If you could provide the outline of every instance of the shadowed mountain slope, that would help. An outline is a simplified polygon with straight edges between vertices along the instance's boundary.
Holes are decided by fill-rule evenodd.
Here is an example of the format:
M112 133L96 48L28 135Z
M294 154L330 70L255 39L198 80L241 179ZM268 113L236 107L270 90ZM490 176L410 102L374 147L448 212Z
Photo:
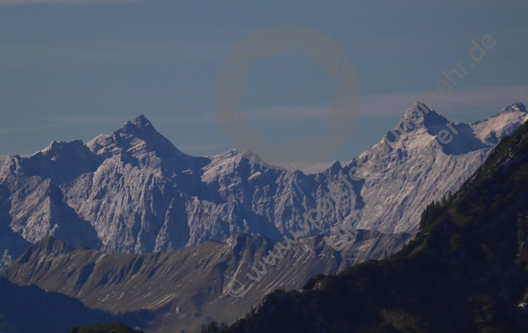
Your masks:
M144 328L149 327L144 320L150 320L151 316L145 311L123 315L114 315L99 310L87 308L78 300L59 293L47 292L33 285L29 286L21 286L11 283L5 278L0 278L0 332L11 333L32 333L37 332L48 333L67 332L72 326L82 324L87 325L97 323L108 323L118 321L123 321L134 327L138 326Z
M100 324L88 325L84 326L80 325L74 327L67 333L142 333L142 331L135 330L129 327L122 323L118 322L107 324Z
M378 232L362 230L340 253L327 246L321 235L300 239L287 251L282 251L283 258L277 260L276 265L268 265L267 272L257 281L249 280L246 274L256 275L252 267L262 268L257 264L275 245L277 241L236 233L225 243L208 242L171 252L138 254L108 254L98 250L91 250L81 247L75 249L61 241L47 236L27 249L25 253L0 273L19 285L36 285L48 291L59 292L80 300L87 306L117 313L147 309L156 314L150 323L149 332L198 332L202 324L206 324L211 320L233 322L244 315L251 306L257 305L265 294L279 287L289 290L301 287L307 279L319 273L337 273L356 263L373 258L379 258L397 251L403 242L410 238L410 234L396 235L386 235ZM234 277L246 285L241 297L230 296L228 287Z

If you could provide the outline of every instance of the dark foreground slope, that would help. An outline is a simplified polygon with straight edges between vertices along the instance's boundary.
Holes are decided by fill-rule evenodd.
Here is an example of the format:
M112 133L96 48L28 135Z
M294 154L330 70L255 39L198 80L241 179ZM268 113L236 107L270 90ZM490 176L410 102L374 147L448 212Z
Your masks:
M124 315L113 315L99 310L87 308L78 300L59 293L46 292L36 286L20 286L11 283L5 278L0 278L0 332L9 333L65 333L74 325L82 324L105 323L117 321L123 321L133 326L147 327L144 321L140 319L139 313Z
M525 123L512 136L504 138L474 175L451 197L442 202L429 205L422 215L421 229L415 240L397 254L385 260L371 260L353 267L336 276L327 276L308 280L302 292L286 292L278 290L266 296L263 304L223 332L277 332L344 332L528 332L528 128Z
M129 327L122 323L118 322L113 322L115 323L105 324L81 325L76 326L71 329L68 333L143 333L143 331L135 330Z

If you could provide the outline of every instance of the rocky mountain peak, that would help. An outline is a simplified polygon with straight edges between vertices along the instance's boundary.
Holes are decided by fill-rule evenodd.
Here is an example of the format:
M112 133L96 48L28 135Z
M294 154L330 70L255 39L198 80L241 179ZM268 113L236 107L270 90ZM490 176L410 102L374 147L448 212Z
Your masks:
M149 120L144 115L140 115L132 121L127 121L121 128L117 130L114 134L124 137L128 136L134 138L132 137L136 137L146 141L149 140L154 140L158 139L163 136L157 131Z
M427 112L433 111L427 107L424 103L419 102L415 102L413 106L407 109L406 110L404 114L404 118L411 117L417 112L417 108L418 109L424 113L429 113Z
M125 155L139 161L140 166L155 165L160 165L159 158L165 158L169 160L186 158L187 156L176 148L170 141L157 131L149 120L144 115L140 115L132 121L128 121L119 129L110 135L101 134L87 144L91 151L97 154L108 158L115 155Z
M383 139L373 148L369 148L362 156L369 155L374 151L368 151L373 149L376 151L383 146L390 151L397 150L406 150L416 148L420 148L429 143L441 130L445 128L449 121L443 116L437 113L435 110L420 102L416 102L413 107L407 109L404 114L396 124L394 128L386 133ZM383 145L384 141L388 145Z
M504 108L500 113L496 114L485 120L475 122L470 124L472 130L480 140L488 144L497 144L500 139L506 135L510 135L522 124L528 120L528 112L527 112L524 104L520 103L514 103Z
M439 114L433 109L429 108L428 106L421 102L417 102L414 106L406 110L402 118L411 122L418 125L414 128L410 130L420 127L422 124L425 128L429 128L440 125L445 125L448 121L446 118Z
M522 112L526 113L527 112L524 104L522 103L515 103L513 104L508 106L503 109L499 114L503 114L510 113L518 111L518 112Z
M142 114L135 118L132 122L132 124L139 128L145 128L149 126L152 126L151 122L148 120L146 116Z

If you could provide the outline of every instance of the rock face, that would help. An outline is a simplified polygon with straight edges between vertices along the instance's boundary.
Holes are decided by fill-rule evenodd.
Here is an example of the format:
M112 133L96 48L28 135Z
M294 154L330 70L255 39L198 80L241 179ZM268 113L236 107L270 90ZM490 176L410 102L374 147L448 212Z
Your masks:
M49 147L29 157L9 156L0 166L0 190L3 200L0 227L9 230L32 244L49 234L74 246L84 245L110 253L139 253L173 250L211 240L223 242L233 233L238 232L274 239L282 239L282 234L301 231L299 223L308 210L316 207L329 192L329 186L337 181L340 172L347 176L351 168L364 164L364 178L356 181L348 179L353 188L341 182L339 187L346 192L322 219L318 229L311 225L308 234L331 233L337 225L350 221L358 228L387 232L416 232L421 212L429 202L455 190L481 163L500 138L513 132L528 116L523 104L515 104L486 120L470 124L452 124L458 133L449 145L433 151L433 164L400 178L401 184L385 190L380 186L407 169L408 165L447 124L447 120L420 103L419 108L429 111L412 129L401 130L400 139L394 146L382 149L383 142L369 148L359 157L344 165L337 162L322 173L311 175L266 168L245 157L236 149L211 157L192 157L181 152L159 133L143 115L109 135L101 135L85 145L80 141L50 143ZM385 206L360 223L352 221L365 206L374 206L377 199ZM409 109L401 120L413 117L414 111ZM392 134L387 134L388 139L394 141Z
M212 320L231 323L243 316L250 308L261 302L263 296L275 289L283 287L288 290L300 289L306 280L319 273L334 274L342 271L356 263L393 254L410 238L410 234L390 235L363 230L338 253L325 243L322 235L300 239L287 250L281 251L282 257L273 265L267 265L267 273L261 275L260 281L251 281L246 274L256 275L252 267L262 268L256 263L268 256L268 251L272 251L277 242L272 240L238 233L232 234L226 243L207 242L170 252L139 254L108 254L101 251L82 248L75 249L61 241L47 236L27 249L23 255L1 272L0 281L3 275L14 283L24 286L35 285L47 291L61 293L78 299L89 307L117 313L132 312L144 309L157 315L150 322L149 332L199 332L202 324L207 324ZM229 295L229 285L234 277L246 286L239 298Z
M13 231L10 227L11 218L10 213L11 206L10 201L10 191L6 186L0 185L0 270L7 265L13 260L20 256L31 243L26 240L21 236Z

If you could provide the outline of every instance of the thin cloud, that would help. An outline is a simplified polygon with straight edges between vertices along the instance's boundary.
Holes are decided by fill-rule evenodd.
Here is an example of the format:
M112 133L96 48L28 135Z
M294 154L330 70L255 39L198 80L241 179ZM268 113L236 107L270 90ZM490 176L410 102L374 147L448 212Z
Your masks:
M105 116L66 116L52 117L51 120L58 126L84 125L97 124L109 123L120 122L125 122L131 118L127 116L115 115L107 115Z
M149 119L154 123L162 123L166 125L176 125L191 124L218 123L218 119L215 113L207 112L209 113L204 113L196 115L190 116L150 116Z
M56 124L42 124L44 125L26 126L16 127L0 129L0 134L8 133L25 132L30 132L34 130L43 129L50 129L60 127L60 125Z
M123 62L162 62L179 63L185 59L208 61L229 50L230 44L183 45L129 44L115 44L106 42L78 43L72 43L53 46L31 45L23 45L3 46L0 50L0 65L14 67L35 66L62 63L70 61L75 62L84 61ZM0 0L0 5L6 5L5 0ZM55 1L53 0L39 0L43 1ZM55 0L59 1L70 1L68 0ZM110 0L116 2L121 0Z
M59 116L48 118L44 123L36 125L20 126L0 129L0 134L22 132L28 132L43 129L53 129L71 126L90 125L95 126L103 124L123 124L134 119L135 115L100 115L82 116ZM152 121L153 124L176 125L202 124L207 123L217 123L218 121L215 113L206 113L195 116L149 116L148 119Z
M15 5L38 4L71 4L75 5L84 4L103 4L107 3L128 2L140 2L136 0L0 0L0 5Z
M384 116L393 117L401 117L410 104L422 100L430 107L445 115L462 113L494 111L498 112L508 105L518 102L528 102L528 85L517 85L515 86L493 86L469 88L460 88L454 87L451 92L441 96L441 100L432 94L431 99L433 104L426 100L429 91L416 91L362 96L360 117L364 118ZM266 120L270 121L291 120L318 120L325 121L329 114L330 106L283 106L278 105L244 110L240 112L250 121ZM189 123L217 123L218 119L214 111L193 116L187 117L170 116L166 117L152 117L153 121L176 124Z
M205 145L189 146L185 146L177 147L178 149L186 151L201 151L215 149L223 149L227 147L227 145L223 144L212 144L210 145Z
M270 106L268 107L253 109L241 112L249 120L286 120L309 119L325 119L329 113L330 107L316 107L288 106Z
M449 93L442 95L440 100L433 94L431 94L432 105L426 98L428 95L429 91L421 91L397 93L363 96L361 102L361 117L386 116L399 117L403 115L403 111L410 107L409 102L424 101L426 105L435 109L440 113L445 115L450 114L467 113L472 112L499 111L506 106L516 102L527 102L528 98L528 85L518 85L514 86L493 86L469 88L460 88L454 87Z
M432 93L430 97L432 103L426 99L430 91L415 91L399 93L381 94L365 96L361 97L361 108L360 117L385 116L400 117L406 109L410 107L410 103L422 101L442 114L477 112L491 111L495 110L499 111L506 106L516 102L528 101L528 85L517 85L515 86L493 86L469 88L460 88L454 87L448 94L440 94L441 100ZM252 109L240 112L250 120L295 120L318 119L323 120L328 117L330 107L312 106L272 106L268 107Z
M70 126L85 125L92 125L108 123L115 122L119 122L123 123L130 119L130 117L117 115L108 115L104 116L62 116L49 118L49 122L44 124L6 128L0 129L0 134L8 133L25 132L30 132L35 130L48 129L52 129Z

